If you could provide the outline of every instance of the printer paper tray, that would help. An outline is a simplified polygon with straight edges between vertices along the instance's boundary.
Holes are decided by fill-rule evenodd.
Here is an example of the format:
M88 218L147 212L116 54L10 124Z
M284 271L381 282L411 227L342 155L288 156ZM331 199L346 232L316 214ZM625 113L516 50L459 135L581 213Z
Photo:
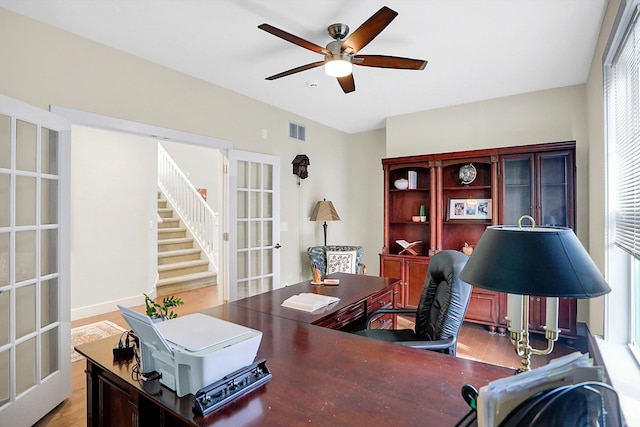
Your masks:
M230 374L210 385L199 390L195 395L193 408L194 412L200 415L207 415L215 411L231 401L243 396L266 383L273 377L266 366L266 360L259 361L238 370Z

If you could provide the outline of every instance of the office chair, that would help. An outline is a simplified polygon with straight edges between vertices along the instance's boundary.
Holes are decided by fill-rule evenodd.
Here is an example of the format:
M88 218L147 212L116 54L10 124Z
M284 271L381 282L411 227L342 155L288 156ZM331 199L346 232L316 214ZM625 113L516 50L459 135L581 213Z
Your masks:
M367 329L355 333L359 335L421 349L431 350L455 356L458 335L469 302L472 286L459 279L459 274L468 260L468 256L460 252L452 250L445 250L434 255L431 259L428 267L427 274L417 309L379 309L367 316ZM377 329L368 329L372 318L383 313L410 315L415 315L415 331L410 329L391 330Z

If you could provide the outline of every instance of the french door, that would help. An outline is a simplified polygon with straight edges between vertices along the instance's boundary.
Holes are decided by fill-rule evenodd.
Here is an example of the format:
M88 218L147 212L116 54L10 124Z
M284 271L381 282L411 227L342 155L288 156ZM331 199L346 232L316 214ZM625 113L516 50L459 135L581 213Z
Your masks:
M280 159L275 156L237 150L229 150L229 224L229 251L231 255L229 265L229 288L224 298L231 301L272 290L280 287Z
M0 425L30 426L71 394L69 267L69 181L70 123L65 119L0 94Z

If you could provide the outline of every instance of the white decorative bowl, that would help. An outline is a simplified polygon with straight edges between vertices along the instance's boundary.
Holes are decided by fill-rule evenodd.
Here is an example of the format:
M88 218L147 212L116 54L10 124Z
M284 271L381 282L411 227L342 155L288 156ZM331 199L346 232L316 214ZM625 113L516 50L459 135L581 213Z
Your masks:
M409 183L407 179L402 178L394 181L394 186L398 189L407 189Z
M415 222L421 222L421 216L412 216L412 221Z

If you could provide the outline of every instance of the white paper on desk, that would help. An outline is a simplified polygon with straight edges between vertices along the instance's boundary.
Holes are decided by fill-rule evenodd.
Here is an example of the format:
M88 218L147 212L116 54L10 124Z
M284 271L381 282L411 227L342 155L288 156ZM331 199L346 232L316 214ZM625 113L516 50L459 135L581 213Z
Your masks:
M514 409L522 402L537 392L572 384L588 381L604 381L604 371L602 367L593 366L593 362L588 355L577 352L553 360L544 366L533 370L494 381L485 386L480 388L478 400L478 427L497 425Z
M302 293L297 295L294 295L285 300L281 305L286 307L308 312L311 312L331 304L339 301L340 299L336 297L310 293Z

